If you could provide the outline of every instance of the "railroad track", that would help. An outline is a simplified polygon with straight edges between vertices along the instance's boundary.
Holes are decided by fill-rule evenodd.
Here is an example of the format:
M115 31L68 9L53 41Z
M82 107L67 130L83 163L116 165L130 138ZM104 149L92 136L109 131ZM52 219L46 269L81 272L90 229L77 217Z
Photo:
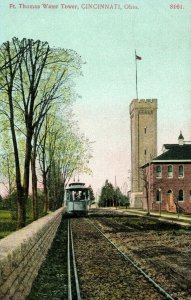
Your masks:
M157 266L154 259L153 271L146 256L149 247L144 248L137 244L141 239L143 234L143 241L147 241L147 233L134 229L127 223L119 224L116 218L107 219L103 216L100 218L90 216L89 218L81 218L63 219L62 223L55 239L52 247L45 263L46 267L44 271L39 272L43 277L36 281L30 300L37 299L45 300L53 298L63 300L63 299L104 300L154 300L173 299L177 300L190 299L188 294L184 293L185 289L176 290L177 282L175 277L166 282L166 277L160 275L161 271L161 261ZM157 245L159 238L156 232L154 245ZM147 257L152 261L152 255ZM50 272L49 281L46 281ZM157 253L148 252L154 255ZM154 232L149 238L152 236L152 242ZM155 247L150 250L155 251ZM123 242L120 237L124 238ZM159 262L160 259L155 261ZM53 286L53 280L55 281Z
M172 225L168 228L167 224L162 224L154 221L148 222L146 218L142 218L137 222L135 218L130 216L129 217L107 216L107 214L100 217L94 217L93 220L102 231L106 233L107 237L120 247L129 257L138 263L141 268L159 283L174 299L185 300L191 300L191 285L190 256L191 238L189 230L180 230ZM143 225L144 230L138 224ZM135 229L133 227L135 223Z
M38 275L34 282L30 293L27 298L27 300L45 300L49 299L72 300L81 300L79 284L75 257L73 241L73 236L70 223L71 223L70 218L63 218L51 248L48 252L47 257L45 261L42 265Z
M89 223L93 225L105 238L108 242L112 244L115 249L117 249L117 250L125 259L126 260L131 263L133 267L141 273L139 274L142 274L164 297L165 295L165 298L170 300L174 300L174 298L166 291L154 280L146 273L145 272L142 268L140 268L136 262L132 260L129 256L121 251L106 235L94 224L89 221Z
M67 251L67 265L68 273L67 271L68 277L68 300L76 299L77 300L81 300L80 290L78 276L76 265L75 253L74 251L73 236L70 224L70 219L68 219L68 232Z
M113 243L105 235L97 226L87 219L73 219L72 224L77 263L79 271L79 275L82 295L82 299L129 299L133 300L138 299L138 300L145 299L167 299L174 300L174 298L169 294L136 264L132 259L125 254Z

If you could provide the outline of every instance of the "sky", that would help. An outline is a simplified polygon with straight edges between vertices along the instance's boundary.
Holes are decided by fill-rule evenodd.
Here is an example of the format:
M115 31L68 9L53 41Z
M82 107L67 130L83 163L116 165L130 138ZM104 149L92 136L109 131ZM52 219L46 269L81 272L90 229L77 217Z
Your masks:
M48 41L51 47L61 47L77 51L84 61L83 76L76 79L76 92L82 96L74 104L74 110L80 129L93 142L93 157L90 162L92 175L80 175L80 180L92 185L94 193L98 194L106 179L120 187L125 192L130 189L130 181L131 167L130 158L131 152L129 105L136 96L135 71L135 50L142 60L138 61L138 94L141 99L158 98L158 155L164 143L176 143L181 129L186 141L191 141L191 11L191 0L179 0L179 9L172 6L178 1L160 0L143 0L121 1L107 0L103 1L87 0L41 0L0 0L0 44L14 37L38 39ZM98 9L99 4L108 4L110 9ZM39 5L41 8L26 8L27 5ZM56 8L43 8L43 4L47 4ZM116 4L117 9L111 9L113 4ZM95 8L88 8L90 3ZM69 9L69 5L74 7Z

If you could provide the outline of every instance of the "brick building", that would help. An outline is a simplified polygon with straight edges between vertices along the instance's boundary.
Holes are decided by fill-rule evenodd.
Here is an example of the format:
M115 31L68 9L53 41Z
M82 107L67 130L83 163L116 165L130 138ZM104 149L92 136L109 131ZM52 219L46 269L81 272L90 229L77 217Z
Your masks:
M191 144L185 142L181 132L178 140L178 144L165 144L163 147L163 153L153 159L148 163L142 166L142 173L144 184L144 192L143 207L147 210L149 205L150 210L158 211L162 210L163 211L174 212L181 211L187 213L191 213Z

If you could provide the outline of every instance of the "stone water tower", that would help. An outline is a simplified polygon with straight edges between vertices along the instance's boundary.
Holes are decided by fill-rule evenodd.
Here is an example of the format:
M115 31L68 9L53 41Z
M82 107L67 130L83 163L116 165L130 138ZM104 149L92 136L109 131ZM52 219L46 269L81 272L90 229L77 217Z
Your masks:
M130 105L131 133L131 197L130 202L131 207L139 208L143 208L143 185L144 183L142 171L141 172L140 167L157 155L157 99L139 99L141 100L134 99Z

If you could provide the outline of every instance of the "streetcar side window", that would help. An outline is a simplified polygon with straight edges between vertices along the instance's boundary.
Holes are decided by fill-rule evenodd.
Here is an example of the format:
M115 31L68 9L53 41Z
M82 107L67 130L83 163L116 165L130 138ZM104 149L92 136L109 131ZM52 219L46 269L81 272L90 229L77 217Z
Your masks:
M71 191L68 190L66 193L66 199L67 201L71 201L72 199L72 195Z

